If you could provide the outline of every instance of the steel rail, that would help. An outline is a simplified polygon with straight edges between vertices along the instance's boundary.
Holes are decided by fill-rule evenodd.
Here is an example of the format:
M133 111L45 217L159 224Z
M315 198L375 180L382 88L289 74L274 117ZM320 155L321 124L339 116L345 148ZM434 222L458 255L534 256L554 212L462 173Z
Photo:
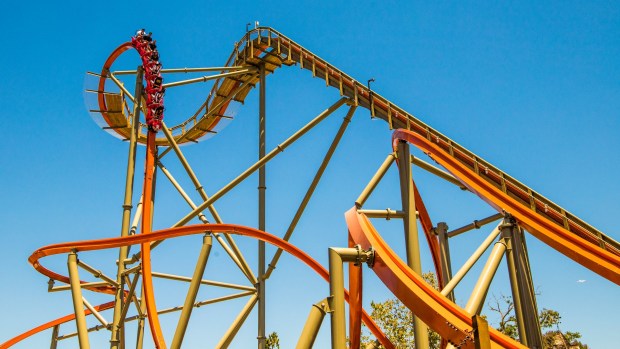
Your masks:
M536 192L501 171L393 104L386 99L319 58L303 47L270 28L259 27L245 35L235 48L236 61L228 60L232 64L254 65L257 60L262 60L276 50L284 62L298 62L301 68L311 70L313 75L325 79L326 85L338 88L341 94L354 100L356 105L360 105L370 110L373 116L386 120L390 127L406 127L408 131L400 130L395 133L395 139L407 140L429 154L469 189L499 211L505 209L518 219L520 223L534 235L558 251L615 283L620 285L620 244ZM128 50L121 45L106 62L110 64L123 52ZM67 278L48 270L46 275L58 276L58 280L66 282ZM93 289L97 291L111 293L115 287ZM147 196L145 218L150 219L149 201ZM420 215L423 226L429 222L428 214ZM104 65L101 83L110 70ZM105 104L104 93L99 93L99 101ZM104 119L108 122L105 109L101 108ZM219 110L225 110L229 106L227 101ZM38 259L32 264L37 270ZM386 258L393 257L387 253Z
M533 235L543 242L576 262L620 286L620 256L577 234L562 226L559 226L555 220L538 212L503 190L492 184L484 174L475 172L455 158L448 152L440 146L415 132L404 130L396 130L393 135L394 142L404 140L416 146L424 152L429 154L440 164L456 177L474 193L488 203L499 212L507 211Z
M375 257L372 269L393 294L399 299L432 329L449 342L457 347L473 349L474 345L471 315L436 290L419 275L411 270L407 265L387 244L365 216L357 213L355 206L345 214L348 229L353 243L358 244L365 250L371 248L375 251ZM515 348L525 349L526 347L505 335L494 329L490 329L491 342L492 348Z
M9 348L18 343L36 334L49 329L71 321L75 321L75 313L72 313L53 320L31 329L16 336L3 343L0 343L0 349L5 349ZM102 311L114 308L115 302L111 301L94 307L98 311ZM91 315L90 310L86 309L85 314L86 316Z
M197 308L208 304L212 304L220 302L252 295L255 292L247 291L246 292L242 292L225 296L209 299L202 301L196 302L193 306ZM159 310L157 314L162 315L181 311L182 307L178 306ZM77 336L77 331L72 333L68 333L57 337L57 341L65 340ZM138 314L132 316L125 319L125 323L134 321L139 320L144 317L142 314ZM94 332L106 328L106 326L100 325L96 325L88 328L88 332Z
M139 234L123 237L108 238L104 239L62 243L50 245L40 248L31 254L28 261L36 270L44 275L53 275L62 276L53 272L42 265L40 260L45 257L61 254L68 253L74 250L78 252L94 251L140 244L147 244L157 241L191 235L202 234L207 231L233 234L261 240L285 251L301 261L313 270L325 281L329 281L329 273L323 266L299 248L273 235L253 228L231 224L198 224L166 229L152 232L148 234ZM59 324L73 320L75 315L68 315L62 318L49 322L12 339L0 345L0 349L5 349L34 334ZM362 320L377 339L387 348L395 348L368 314L364 311L362 315ZM94 308L100 311L114 307L114 302L110 302ZM345 300L349 300L349 293L345 290Z
M246 33L240 41L235 44L235 48L227 64L237 67L253 66L264 57L272 57L270 53L275 52L282 62L289 62L299 63L300 67L311 71L314 76L325 80L327 86L338 88L341 95L354 99L355 104L371 110L371 114L388 122L391 128L405 128L424 137L449 153L451 157L478 173L483 172L488 181L508 195L512 195L518 200L529 205L533 211L547 216L549 220L584 239L598 244L602 248L610 251L614 254L620 256L620 243L609 237L553 202L500 170L465 148L439 132L369 88L294 41L272 28L266 27L258 27ZM106 76L113 61L123 52L129 48L124 43L112 53L104 65L98 91L104 90ZM103 94L99 94L100 104L105 105ZM225 111L227 104L219 109ZM109 121L103 111L104 120Z
M142 261L141 265L143 295L142 299L145 303L148 316L147 318L156 349L165 349L166 347L157 312L156 302L152 283L151 248L150 243L142 243L140 246ZM157 157L157 147L155 143L156 132L149 130L147 137L147 145L145 165L145 172L143 190L143 209L141 229L140 235L147 235L151 234L154 205L154 193L156 161Z
M259 27L247 34L236 46L238 51L247 54L242 45L251 43L255 45L269 43L271 49L286 56L282 59L299 63L300 67L312 71L313 75L326 80L326 85L340 89L341 94L353 99L361 106L372 111L373 115L388 122L391 128L405 128L435 143L449 153L451 157L472 169L476 169L484 174L492 185L501 188L508 195L513 195L521 201L530 205L533 211L546 215L556 224L591 242L599 244L601 248L609 250L614 254L620 256L620 243L609 237L545 197L508 175L473 153L404 110L335 67L284 35L269 27ZM372 106L369 100L372 93ZM256 36L251 40L246 38Z
M397 106L320 58L300 45L271 28L260 27L246 34L235 48L245 56L238 58L237 65L242 65L241 60L258 59L253 53L248 58L248 50L244 48L244 44L252 47L269 44L270 49L286 55L286 59L299 63L300 67L311 70L314 76L325 79L326 85L338 88L341 94L353 99L360 105L370 110L372 114L387 121L391 127L404 127L428 142L434 144L451 158L477 174L482 175L488 184L494 187L508 197L513 196L513 201L520 201L522 205L527 204L535 216L546 216L547 222L553 224L558 228L569 232L580 240L603 250L609 251L611 255L620 256L620 244L551 201L498 169ZM573 259L581 257L573 255ZM372 104L370 97L372 92ZM572 253L564 249L568 254Z

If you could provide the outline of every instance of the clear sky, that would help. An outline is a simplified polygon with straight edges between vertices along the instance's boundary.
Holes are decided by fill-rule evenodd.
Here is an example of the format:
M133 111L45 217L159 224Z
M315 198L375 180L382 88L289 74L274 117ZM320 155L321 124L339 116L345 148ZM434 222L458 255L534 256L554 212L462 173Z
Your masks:
M26 259L34 250L50 243L117 236L120 228L127 145L103 132L90 118L83 103L84 72L99 70L109 53L141 27L153 32L165 67L222 66L250 21L275 28L360 81L375 78L373 87L377 92L612 237L618 240L620 141L620 3L612 1L537 1L500 4L476 1L433 3L424 1L276 2L138 2L8 2L0 13L0 120L4 126L0 166L0 277L0 342L43 322L73 312L69 292L47 293L47 280L32 269ZM367 111L359 109L292 241L326 266L328 246L346 245L344 215L390 150L390 131L382 121L371 121ZM617 286L576 264L529 236L528 242L539 307L558 310L562 315L561 329L582 332L584 342L595 348L613 348L620 340L615 319L620 307ZM344 109L268 165L267 231L282 236L344 114ZM257 91L252 92L230 125L212 139L183 148L208 192L213 193L256 160ZM267 80L268 150L339 98L338 93L296 66L279 70ZM294 347L311 304L327 296L329 287L297 262L285 256L268 285L267 332L278 331L284 348ZM493 213L480 200L414 169L414 175L435 222L445 220L453 229ZM213 346L246 300L198 310L187 338L187 347ZM255 175L216 205L225 222L256 226L256 179ZM153 258L157 271L190 275L200 240L188 238L164 244ZM155 229L167 228L189 211L162 175L158 183ZM208 86L168 91L166 121L179 121L206 96ZM399 209L396 173L392 169L367 207ZM208 264L206 278L244 283L217 245ZM460 266L487 230L480 230L452 240L453 268ZM163 282L156 285L160 307L183 304L184 285ZM113 274L116 251L80 255L83 260ZM400 222L376 223L398 252L403 252ZM367 272L365 302L390 298L381 284ZM253 313L232 348L250 347L256 335ZM489 296L509 293L504 263ZM171 157L164 162L198 202L177 161ZM464 305L475 279L474 275L457 288L457 302ZM241 238L238 242L254 265L256 242ZM49 331L18 347L44 347L49 341ZM61 273L66 269L64 256L43 261ZM106 348L108 333L93 335L94 348ZM329 327L326 320L317 345L327 348ZM226 294L210 288L201 290L200 300ZM109 298L84 294L93 304ZM427 251L423 253L424 270L431 270ZM128 56L126 67L135 68L139 61ZM164 323L177 321L170 314ZM73 331L69 324L60 333Z

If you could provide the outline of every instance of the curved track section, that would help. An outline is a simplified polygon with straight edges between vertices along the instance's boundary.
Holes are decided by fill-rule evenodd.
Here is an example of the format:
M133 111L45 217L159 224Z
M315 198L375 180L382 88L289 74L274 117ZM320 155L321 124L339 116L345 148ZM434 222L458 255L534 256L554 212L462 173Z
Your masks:
M195 114L179 124L169 128L178 144L196 142L207 135L214 132L213 130L223 118L232 101L244 102L238 96L246 96L256 83L257 74L247 74L234 79L228 78L221 78L217 79L207 98ZM106 60L99 76L97 91L97 101L100 114L107 125L106 129L124 139L129 139L132 127L131 123L133 118L120 117L113 117L119 112L109 109L106 88L106 83L113 74L112 66L123 53L137 46L133 37L131 42L124 43L115 49ZM141 109L147 116L147 124L140 122L138 142L146 143L147 135L144 129L153 129L149 122L149 114L154 115L158 107L161 114L156 126L157 131L162 125L161 120L163 116L163 95L166 89L154 85L155 79L147 78L147 100L141 100ZM157 62L145 61L145 53L138 50L146 72L156 73L155 77L161 78L161 64ZM156 145L169 145L166 137L160 137L156 139ZM234 65L233 56L231 55L224 66ZM258 55L262 52L257 50L254 54ZM149 90L149 80L151 86Z
M373 270L393 294L398 298L423 321L443 338L447 340L456 347L465 348L475 348L471 317L472 316L437 291L418 275L410 269L384 241L365 215L359 213L353 208L345 214L350 236L355 243L360 245L365 249L372 247L375 252ZM490 328L491 342L493 348L526 348L526 347L495 330Z
M523 205L531 207L536 214L543 216L552 224L564 228L573 234L596 245L614 255L620 256L620 244L610 237L604 234L558 205L510 176L420 120L364 85L302 46L272 28L262 27L249 32L236 46L234 53L236 65L251 65L266 64L267 71L272 71L284 65L298 64L300 68L312 71L312 76L326 80L326 86L338 89L341 95L349 97L358 105L368 109L373 116L385 120L392 129L406 129L435 144L454 160L468 167L491 185L499 189ZM240 101L245 98L247 90L235 95ZM256 83L257 78L251 80L248 75L249 82ZM261 54L257 55L258 50Z
M194 142L208 134L224 115L232 101L243 102L250 91L260 80L255 68L263 64L268 74L285 65L296 65L311 72L313 76L325 80L326 86L336 88L342 96L348 97L354 104L368 109L373 117L385 120L391 129L402 128L394 133L394 141L406 141L421 149L456 177L470 190L499 211L509 212L531 233L547 244L575 261L615 283L620 285L620 244L551 201L508 175L421 121L284 35L270 28L260 27L247 33L236 45L226 64L227 67L246 68L245 72L217 79L209 95L196 114L180 124L170 128L177 143ZM384 242L365 216L352 210L345 214L352 240L366 248L372 246L376 251L375 271L390 290L425 322L442 336L457 346L473 348L470 315L433 289L407 267ZM43 267L39 261L42 257L76 250L81 252L141 244L144 264L148 264L151 242L187 235L210 232L224 232L257 238L279 247L300 259L327 280L327 271L298 248L276 237L255 229L229 224L211 224L187 226L151 232L149 220L142 220L142 234L127 237L51 245L37 250L29 259L36 270L53 279L68 283L68 278ZM123 118L118 125L107 113L105 94L105 82L110 77L112 65L121 54L133 46L130 42L117 47L105 62L97 91L101 114L111 130L128 139L131 128ZM420 197L416 195L416 206L420 208L420 218L434 258L438 256L436 239L431 234L432 224ZM147 143L147 160L154 161L157 145L168 145L166 138L157 138L153 126L148 132L139 134L138 142ZM157 315L155 306L149 266L143 265L145 299L150 305L149 313ZM0 348L6 348L24 338L73 318L69 315L38 327L3 344ZM492 347L517 348L524 347L491 329ZM392 346L367 314L363 313L363 320L387 348ZM151 192L154 167L151 162L152 171L147 168L144 188L146 207L150 207L147 192ZM114 287L91 288L95 292L114 293ZM158 324L149 318L152 334L161 333ZM164 348L163 338L154 338L156 344ZM146 108L150 101L136 101ZM151 214L145 211L144 218Z
M284 250L301 261L317 273L324 280L329 281L329 273L323 266L299 248L275 236L253 228L230 224L199 224L167 229L144 234L123 237L55 244L38 249L28 259L35 269L44 275L54 278L59 281L63 281L67 277L56 273L43 266L39 261L44 257L68 253L72 251L79 252L93 251L135 245L142 245L157 241L191 235L202 234L209 232L227 233L244 236L264 241ZM37 327L4 343L0 344L0 349L5 349L37 333L74 319L75 315L68 315ZM367 313L363 310L362 319L369 329L386 348L395 348ZM113 302L99 305L96 310L105 310L113 307ZM345 292L345 299L349 301L349 293Z
M607 249L595 242L599 241L582 229L577 229L576 222L563 221L561 226L549 210L549 207L540 207L542 203L526 204L520 199L526 193L515 183L497 173L486 170L477 172L466 165L466 161L457 160L459 156L465 156L465 154L457 154L452 148L452 154L444 149L439 142L434 142L415 132L404 130L396 130L393 135L394 142L404 140L414 145L430 156L451 173L473 192L500 212L504 211L509 213L532 234L551 247L584 266L620 286L620 257L615 249ZM497 186L494 177L499 177L500 187Z
M368 109L373 116L385 120L392 129L402 128L410 131L434 144L455 161L468 168L490 185L498 189L518 202L523 206L530 207L535 214L546 217L547 221L615 255L620 257L620 244L550 200L505 173L380 95L370 90L364 85L299 44L274 29L267 27L260 27L245 34L243 38L235 44L235 48L225 66L247 67L254 68L263 63L268 74L285 65L297 65L302 69L310 70L312 76L325 80L326 86L338 89L340 94L353 100L355 104ZM199 117L195 116L172 128L182 127L182 132L174 137L178 143L196 141L208 133L225 113L231 100L243 102L250 91L260 81L257 73L253 70L245 74L218 79L205 103L204 113ZM130 47L130 43L125 43L115 50L104 65L99 91L103 91L101 84L105 85L105 78L116 58ZM99 98L102 111L106 110L103 95L99 94ZM157 144L167 144L167 140L157 138ZM120 127L116 132L129 132ZM146 138L141 136L140 141L145 142Z
M582 235L570 229L570 223L560 227L557 222L546 214L538 214L535 207L527 206L514 198L520 195L517 185L504 179L502 188L497 188L491 181L492 175L488 170L477 173L455 159L455 154L445 150L435 142L430 141L425 137L412 131L398 130L393 133L394 147L398 141L405 141L416 146L445 168L470 190L500 212L508 212L525 228L540 240L587 268L620 285L620 257L616 254L600 245L592 242L588 235ZM351 240L365 249L373 248L375 252L375 261L373 270L390 290L396 296L431 328L456 347L474 348L471 315L442 295L430 286L418 275L412 271L384 241L365 215L358 213L355 207L345 214ZM496 348L525 348L524 346L495 330L490 328L491 345Z
M436 149L448 154L452 160L469 169L489 185L498 189L521 205L530 208L536 216L544 216L547 222L607 251L613 255L620 256L620 244L550 200L515 179L431 127L380 95L368 88L307 49L272 28L260 27L249 32L235 45L235 49L227 61L226 66L240 66L255 67L263 63L268 74L285 65L298 64L300 68L312 71L312 76L326 80L326 85L338 89L341 95L349 97L358 105L370 110L371 114L388 122L390 128L403 128L436 145ZM205 112L201 118L189 119L183 123L183 133L175 137L179 143L196 140L204 136L217 120L217 116L224 114L231 100L243 102L250 91L258 82L258 76L255 72L218 79L210 96L217 97L207 98ZM129 48L129 43L117 48L103 66L105 73L119 55ZM166 143L158 139L157 144Z
M120 136L125 139L129 139L131 128L126 125L123 127L119 127L119 123L113 118L107 105L108 103L106 97L106 82L113 64L117 60L120 55L129 50L132 49L132 42L126 42L116 48L105 61L100 74L97 89L97 102L99 106L100 112L105 122L111 130Z
M0 344L0 349L4 349L9 348L18 343L36 334L54 327L71 321L75 320L75 314L69 314L62 317L51 321L36 327L13 338L5 342ZM99 311L103 311L111 309L114 307L114 302L109 302L94 307L95 310ZM91 315L92 313L89 309L85 309L85 315Z

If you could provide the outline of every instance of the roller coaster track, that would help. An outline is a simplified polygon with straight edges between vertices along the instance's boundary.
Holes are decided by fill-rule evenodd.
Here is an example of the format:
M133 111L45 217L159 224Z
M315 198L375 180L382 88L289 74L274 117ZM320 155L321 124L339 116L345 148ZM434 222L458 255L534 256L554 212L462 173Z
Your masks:
M211 133L224 117L231 101L243 102L249 93L260 81L259 66L263 66L267 75L283 65L297 65L324 80L327 86L336 88L349 105L367 108L373 117L385 120L391 129L396 129L393 135L395 152L399 142L406 142L418 148L446 170L463 186L501 213L509 214L521 226L541 241L583 266L620 286L620 244L616 241L429 126L292 40L271 28L260 27L248 32L236 45L225 66L231 72L218 75L211 92L197 112L180 124L167 128L170 137L158 137L154 129L142 124L136 141L147 144L147 167L144 185L144 217L150 218L152 181L156 166L157 146L195 142ZM345 214L351 240L365 249L374 248L375 263L372 269L394 294L431 328L452 344L464 348L474 348L471 315L427 284L398 257L383 240L366 215L358 205ZM327 281L329 276L324 268L302 251L286 241L256 229L228 224L206 224L183 226L192 218L211 205L213 197L196 207L173 228L151 232L149 219L142 219L142 234L115 238L51 245L35 251L28 260L36 270L52 279L69 284L71 279L41 266L40 259L51 255L82 252L140 244L144 292L149 323L155 346L162 348L166 347L158 321L150 272L150 251L154 243L186 235L220 232L247 236L267 242L297 257ZM104 92L106 80L110 78L114 61L132 45L128 42L118 47L106 61L99 78L98 97L99 110L110 131L128 140L133 126L131 119L119 117L119 111L112 108L112 101ZM414 190L419 216L437 271L440 288L446 285L445 277L439 269L439 246L428 214L418 193ZM7 348L34 334L75 319L75 315L68 315L37 327L2 344L0 348ZM491 328L491 346L495 348L520 348L524 346ZM352 313L358 312L375 336L388 348L393 346L368 315L352 306ZM113 294L119 290L112 285L83 286L92 291ZM112 301L93 308L98 311L112 308ZM121 91L122 98L133 98L128 91ZM134 100L144 108L146 103Z
M544 216L554 224L585 240L595 244L615 255L620 255L620 244L553 202L510 176L457 143L362 84L292 40L271 28L260 28L247 33L243 39L235 45L235 50L229 59L227 65L255 67L264 62L267 72L272 72L283 65L299 64L300 68L310 70L313 76L324 79L327 85L338 89L341 95L350 98L358 105L370 110L372 116L385 120L392 129L402 128L413 132L433 142L449 153L451 157L474 171L488 183L527 206L536 214ZM180 128L185 127L180 135L176 137L178 143L195 141L206 135L225 111L228 102L232 99L243 102L249 92L258 82L257 72L253 72L219 80L210 96L216 96L201 118L193 117L174 127ZM126 129L114 129L120 132ZM102 110L107 110L103 104Z
M329 282L329 274L323 266L297 247L277 237L253 228L229 224L200 224L168 229L149 233L124 237L55 244L40 248L31 255L28 260L38 272L54 280L69 283L68 278L58 274L43 266L39 260L45 257L72 252L81 252L101 250L139 244L146 244L153 242L190 235L221 232L245 236L265 241L283 250L297 258L313 270L322 278ZM55 326L75 319L75 315L68 315L37 327L0 345L0 348L7 348L30 336ZM378 339L389 348L390 344L383 333L364 311L363 316L364 322ZM113 306L113 302L99 305L96 310L107 310ZM94 292L113 293L110 288L91 288ZM345 297L348 299L348 292Z

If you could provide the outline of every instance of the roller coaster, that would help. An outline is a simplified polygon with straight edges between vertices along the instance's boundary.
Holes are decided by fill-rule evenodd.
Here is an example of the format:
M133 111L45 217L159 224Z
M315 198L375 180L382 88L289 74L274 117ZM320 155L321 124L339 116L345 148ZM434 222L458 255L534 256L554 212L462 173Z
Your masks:
M267 302L265 286L284 252L296 258L329 283L329 292L317 292L317 303L306 305L311 309L296 348L312 348L325 315L331 316L331 348L359 348L363 322L384 348L396 348L362 306L362 269L375 273L391 293L413 312L416 348L428 348L427 328L439 333L443 347L470 348L543 348L535 293L525 239L527 232L564 256L620 286L620 244L608 236L436 130L361 83L286 36L269 27L255 27L240 39L222 67L165 69L161 64L155 40L142 29L112 52L99 73L88 73L97 80L97 86L85 92L97 98L90 111L106 131L129 143L120 237L52 244L34 251L28 260L35 270L49 278L49 291L70 291L75 312L42 324L0 344L0 348L10 348L32 336L51 333L51 348L62 347L65 340L77 338L80 348L98 347L123 348L129 346L129 333L135 333L136 348L142 348L148 335L156 348L180 348L195 311L204 306L247 297L247 301L225 332L218 335L217 348L237 347L235 339L250 314L257 308L257 348L265 348ZM330 256L328 269L289 241L358 107L366 108L374 119L385 121L392 132L392 150L357 198L351 198L352 208L345 213L349 246L324 246ZM265 232L265 165L342 107L349 109L284 235L278 236ZM231 105L244 102L252 89L259 88L259 160L209 196L180 146L195 143L214 135L230 118ZM281 67L297 65L339 93L338 100L267 153L265 138L265 78ZM412 175L412 164L476 196L498 212L473 224L449 231L444 223L434 225ZM493 278L503 257L507 262L520 343L488 326L480 314ZM223 222L215 207L216 202L254 174L258 174L258 224L256 228ZM193 276L165 274L155 271L151 260L160 256L153 253L164 242L191 235L202 236ZM170 127L164 120L164 93L174 87L212 81L211 91L193 115ZM189 207L190 211L168 229L153 230L156 176L163 174ZM450 238L495 222L496 226L459 270L453 273L450 258ZM214 238L247 280L248 286L204 279ZM392 166L398 169L401 210L369 209L364 205ZM371 220L379 218L403 220L405 257L401 257L389 246ZM454 302L454 288L488 249L492 250L463 309ZM173 280L189 285L182 304L162 309L154 278ZM161 161L169 152L175 155L202 201L195 203ZM419 233L423 234L431 254L438 281L438 291L422 279ZM107 250L118 251L114 276L86 263L92 253ZM234 237L241 236L258 240L258 266L253 269ZM140 144L144 145L145 168L140 199L135 202L136 160ZM115 64L126 51L137 50L141 63L135 70L117 70ZM233 294L200 301L196 300L200 286L238 290ZM67 274L45 266L45 257L67 256ZM209 72L213 75L166 83L166 74ZM172 312L180 313L176 327L166 330L159 317ZM109 343L95 345L90 341L92 333L104 330L109 334ZM86 299L92 294L104 295L109 301L94 306ZM411 145L428 156L429 162L411 154ZM276 248L268 264L266 243ZM128 87L121 77L135 79L135 88ZM347 329L345 301L349 303Z

